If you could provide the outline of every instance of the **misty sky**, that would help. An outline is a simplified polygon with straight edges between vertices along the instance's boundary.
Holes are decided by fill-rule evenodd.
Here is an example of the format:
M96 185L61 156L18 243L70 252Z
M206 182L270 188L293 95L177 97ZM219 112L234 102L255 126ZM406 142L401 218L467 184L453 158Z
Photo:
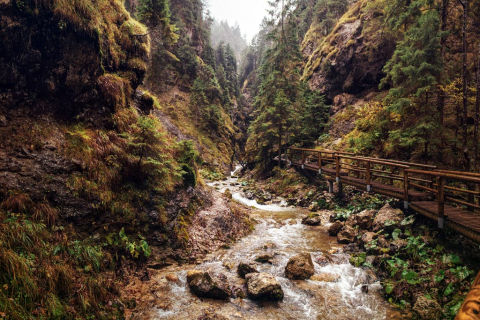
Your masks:
M247 41L250 42L255 34L259 32L259 27L263 19L266 15L267 4L267 0L206 0L207 7L210 11L212 17L219 21L223 20L227 20L229 24L233 26L237 23L239 24L242 34L247 35Z

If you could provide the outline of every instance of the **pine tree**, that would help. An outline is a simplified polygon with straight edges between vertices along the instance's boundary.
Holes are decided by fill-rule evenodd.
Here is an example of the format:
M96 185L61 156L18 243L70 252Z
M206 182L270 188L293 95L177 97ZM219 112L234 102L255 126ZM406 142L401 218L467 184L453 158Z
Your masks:
M414 123L405 123L403 129L390 133L390 138L401 147L411 148L416 145L424 145L423 152L426 157L433 133L439 129L438 120L431 116L434 112L431 101L442 72L442 63L440 45L441 41L440 20L439 12L435 6L429 5L430 1L426 0L420 0L408 2L400 0L391 2L388 9L391 10L387 16L387 20L394 29L407 28L403 39L398 43L393 56L384 68L386 76L382 81L381 87L391 86L386 101L390 112L396 113L406 119L412 114L416 114L417 118ZM405 15L395 10L403 10L417 16Z

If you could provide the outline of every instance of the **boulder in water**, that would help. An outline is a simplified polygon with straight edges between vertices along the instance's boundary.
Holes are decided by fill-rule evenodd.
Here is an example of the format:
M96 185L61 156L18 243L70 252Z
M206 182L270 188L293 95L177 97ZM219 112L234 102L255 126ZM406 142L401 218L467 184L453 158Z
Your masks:
M272 264L273 260L273 255L269 254L265 254L256 257L255 261L261 263L267 263Z
M247 285L247 293L250 298L254 300L269 300L274 301L283 300L284 294L280 284L274 276L270 274L264 273L251 273L246 275Z
M243 262L239 264L237 268L237 272L241 278L245 278L246 275L250 273L256 273L258 272L255 265L253 263L249 263Z
M321 216L318 214L309 214L309 215L303 218L302 220L302 224L308 225L311 226L317 226L321 224Z
M337 237L337 241L342 244L348 244L354 242L355 238L357 235L357 230L350 226L344 226L338 234Z
M341 221L337 221L332 223L328 230L329 235L332 236L337 236L337 235L343 227L343 223L339 222Z
M310 253L303 253L293 257L289 260L285 269L285 274L287 278L294 280L302 280L309 279L314 273L314 267Z
M223 274L211 271L206 271L192 270L187 273L187 282L192 292L196 295L200 297L224 300L227 300L231 295L231 290L226 276Z
M340 276L335 274L329 273L320 273L322 274L317 274L312 276L310 279L314 281L325 282L335 282L339 280L340 278Z

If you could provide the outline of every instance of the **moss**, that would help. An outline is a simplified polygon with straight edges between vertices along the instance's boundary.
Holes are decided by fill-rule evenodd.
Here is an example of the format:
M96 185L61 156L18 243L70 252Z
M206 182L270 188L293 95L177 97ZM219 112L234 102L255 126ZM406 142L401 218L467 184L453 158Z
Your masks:
M311 43L316 44L316 48L313 53L309 56L304 68L302 78L303 80L307 80L319 69L325 70L326 66L334 57L339 51L339 46L345 46L347 48L355 44L355 40L351 39L345 44L342 43L340 32L343 27L358 20L362 21L363 26L362 33L365 37L366 29L369 30L367 40L363 41L371 41L371 37L380 37L382 33L376 32L371 32L372 29L376 31L381 27L377 23L382 20L380 15L375 16L375 18L366 18L367 15L372 17L372 8L377 8L378 4L385 0L375 0L375 4L369 4L369 1L361 0L352 5L348 11L340 18L331 32L325 37L322 36L320 31L314 23L305 36L302 46L305 48L307 44Z
M104 98L107 105L111 106L115 110L126 108L129 100L132 95L132 90L130 86L125 79L115 74L107 74L109 73L103 75L98 78L98 85L102 93Z

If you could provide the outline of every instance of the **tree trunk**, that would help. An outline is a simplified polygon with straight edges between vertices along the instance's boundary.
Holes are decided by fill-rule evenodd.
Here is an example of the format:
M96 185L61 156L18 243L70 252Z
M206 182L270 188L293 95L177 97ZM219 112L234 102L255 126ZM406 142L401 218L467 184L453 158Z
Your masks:
M467 75L467 22L469 11L469 0L463 0L462 4L463 6L463 25L462 29L463 47L462 49L463 53L462 63L463 65L462 75L463 97L463 109L461 121L463 137L462 146L464 155L468 154L467 142L467 138L468 127L467 123L468 113L468 108ZM468 156L465 156L465 169L468 170L469 166Z
M444 34L447 29L448 10L448 6L449 0L442 0L442 23L441 28L442 36L440 39L440 46L442 61L446 60L445 59L445 46L447 38ZM443 128L444 120L445 98L445 94L442 88L439 87L438 90L437 108L438 116L438 123L441 129ZM444 140L442 137L442 149L444 146ZM441 79L441 84L443 84L443 79Z
M479 165L480 160L479 159L479 145L478 136L479 132L480 112L480 44L479 44L477 61L476 72L476 94L475 113L475 117L474 140L474 154L475 170L480 170Z

